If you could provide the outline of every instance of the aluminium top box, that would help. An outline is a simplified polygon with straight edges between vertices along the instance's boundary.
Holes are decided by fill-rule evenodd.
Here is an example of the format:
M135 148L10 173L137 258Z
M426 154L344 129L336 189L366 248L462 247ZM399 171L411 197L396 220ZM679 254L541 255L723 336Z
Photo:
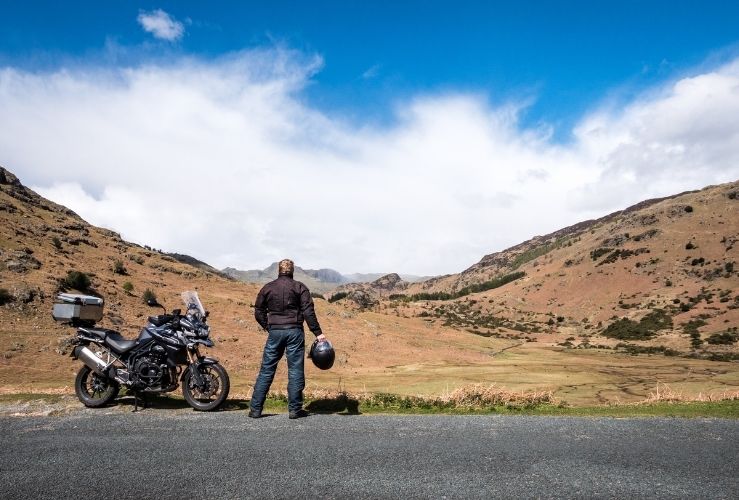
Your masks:
M74 294L60 293L57 297L57 301L53 306L52 317L57 321L61 322L74 323L78 321L85 322L96 322L101 320L103 316L103 309L104 301L100 298L91 296Z

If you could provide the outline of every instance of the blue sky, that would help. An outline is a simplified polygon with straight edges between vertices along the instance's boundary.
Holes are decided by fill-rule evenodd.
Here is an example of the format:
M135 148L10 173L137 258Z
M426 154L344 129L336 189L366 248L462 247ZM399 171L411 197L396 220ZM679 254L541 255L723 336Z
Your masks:
M435 2L146 2L2 2L0 20L0 163L42 194L69 207L94 224L114 229L131 241L194 256L219 267L262 268L286 256L305 268L331 267L342 272L399 272L426 275L458 272L492 252L586 219L598 217L646 199L739 179L739 2ZM163 199L155 218L150 217L152 200ZM180 230L184 219L192 230Z
M391 120L393 103L420 92L465 91L483 94L494 103L514 99L531 103L521 117L524 126L542 121L554 126L558 138L566 140L573 122L593 103L605 99L626 99L646 86L671 78L704 63L715 64L735 56L739 37L739 3L726 1L621 1L617 2L561 1L500 2L482 1L431 1L393 2L336 1L332 2L120 2L6 2L0 21L0 63L31 66L55 65L70 58L102 58L109 42L136 49L128 52L125 63L135 63L136 59L165 58L172 53L196 54L208 58L250 47L279 44L324 57L324 66L313 78L303 97L322 109L354 119ZM136 23L138 12L162 9L185 24L186 33L178 43L157 42Z

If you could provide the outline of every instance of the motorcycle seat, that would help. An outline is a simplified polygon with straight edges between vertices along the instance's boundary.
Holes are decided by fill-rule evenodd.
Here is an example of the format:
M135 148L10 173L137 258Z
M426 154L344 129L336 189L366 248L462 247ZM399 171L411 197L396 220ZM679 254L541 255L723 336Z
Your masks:
M122 354L127 352L134 348L137 344L137 340L130 340L126 339L121 335L117 332L113 331L108 331L107 335L106 335L104 340L105 344L109 346L113 351L119 354Z
M105 344L118 354L122 354L128 352L137 344L137 340L129 340L124 337L118 332L113 330L102 328L95 328L90 327L79 329L90 335L93 335L103 339Z

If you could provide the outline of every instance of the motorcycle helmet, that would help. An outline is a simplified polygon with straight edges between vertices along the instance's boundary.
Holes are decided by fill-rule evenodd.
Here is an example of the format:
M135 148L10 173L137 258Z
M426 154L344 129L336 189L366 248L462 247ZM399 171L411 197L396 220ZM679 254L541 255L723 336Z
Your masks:
M308 357L311 358L315 366L322 370L328 370L333 366L335 358L335 352L332 345L329 341L323 341L315 340L310 349Z

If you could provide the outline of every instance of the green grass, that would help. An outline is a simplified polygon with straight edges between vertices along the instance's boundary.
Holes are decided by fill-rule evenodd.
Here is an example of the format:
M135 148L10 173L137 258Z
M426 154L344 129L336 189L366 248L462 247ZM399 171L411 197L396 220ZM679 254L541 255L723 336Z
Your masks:
M376 403L329 400L320 400L318 406L308 398L305 406L315 413L325 413L349 415L380 415L387 414L410 415L505 415L630 418L647 417L713 418L739 419L739 400L729 400L709 402L665 402L574 407L554 404L544 404L532 406L498 405L479 408L444 407L414 402L412 398L404 398L386 395L385 399L381 398ZM57 403L70 396L54 394L35 394L24 393L0 395L0 405L42 400L50 404ZM151 408L163 410L187 407L182 398L175 395L167 395L151 399ZM286 397L269 395L263 408L265 413L287 413ZM232 411L248 411L248 400L238 399L229 399L225 409ZM171 400L171 405L163 404L165 400ZM127 402L126 408L133 403Z

